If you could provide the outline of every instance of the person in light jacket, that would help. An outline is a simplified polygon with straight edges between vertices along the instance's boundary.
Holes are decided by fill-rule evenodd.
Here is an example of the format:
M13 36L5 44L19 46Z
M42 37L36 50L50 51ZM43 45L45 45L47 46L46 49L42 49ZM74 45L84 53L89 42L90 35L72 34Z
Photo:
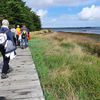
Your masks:
M0 45L0 51L3 57L3 65L2 69L1 78L2 79L8 78L7 72L8 73L12 71L12 68L9 67L10 55L11 53L15 51L15 49L16 49L14 45L16 44L14 44L13 35L9 29L8 25L9 27L9 21L5 19L2 21L2 25L0 29L0 33L2 33L6 32L7 37L7 41L5 45L5 46ZM9 41L12 42L12 46L10 50L8 50L8 47L9 43L8 45Z

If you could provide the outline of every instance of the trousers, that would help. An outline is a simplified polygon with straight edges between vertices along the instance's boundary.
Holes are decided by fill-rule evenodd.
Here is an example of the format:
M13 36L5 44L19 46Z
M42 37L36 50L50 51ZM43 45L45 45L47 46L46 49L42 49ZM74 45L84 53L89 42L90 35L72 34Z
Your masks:
M9 67L9 65L10 57L6 57L5 55L5 51L4 46L0 45L0 51L3 57L3 64L2 73L7 74Z

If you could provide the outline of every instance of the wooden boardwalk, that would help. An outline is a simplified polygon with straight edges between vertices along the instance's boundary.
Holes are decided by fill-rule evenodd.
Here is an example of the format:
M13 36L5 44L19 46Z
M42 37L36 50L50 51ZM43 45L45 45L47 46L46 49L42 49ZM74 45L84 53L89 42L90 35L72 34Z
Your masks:
M32 60L31 54L29 50L29 48L25 49L19 49L21 48L17 49L17 54L16 58L11 61L10 62L10 67L11 65L14 70L14 71L8 74L9 76L9 78L5 79L1 79L0 77L0 100L44 100L44 98L43 94L39 80L36 69L35 70L35 66Z

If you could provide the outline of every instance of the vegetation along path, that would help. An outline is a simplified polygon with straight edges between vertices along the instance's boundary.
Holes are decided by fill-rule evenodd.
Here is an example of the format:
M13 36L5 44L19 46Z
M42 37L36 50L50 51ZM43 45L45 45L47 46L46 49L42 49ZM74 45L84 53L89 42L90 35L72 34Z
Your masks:
M0 100L44 100L43 92L42 91L39 80L35 67L35 64L34 66L31 56L31 52L30 54L29 48L25 49L17 49L17 55L15 59L10 62L10 64L13 68L14 69L13 72L9 73L9 78L7 79L3 79L5 80L0 79Z

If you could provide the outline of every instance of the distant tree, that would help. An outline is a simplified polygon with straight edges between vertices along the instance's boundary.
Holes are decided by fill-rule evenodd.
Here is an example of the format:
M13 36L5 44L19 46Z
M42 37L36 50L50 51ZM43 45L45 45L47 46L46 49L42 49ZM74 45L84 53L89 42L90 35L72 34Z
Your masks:
M24 4L26 3L21 0L0 0L0 21L5 18L7 18L10 22L11 25L19 25L17 24L21 25L25 25L24 24L31 30L40 30L41 28L41 22L39 16L36 15L35 12L32 11L29 7Z

